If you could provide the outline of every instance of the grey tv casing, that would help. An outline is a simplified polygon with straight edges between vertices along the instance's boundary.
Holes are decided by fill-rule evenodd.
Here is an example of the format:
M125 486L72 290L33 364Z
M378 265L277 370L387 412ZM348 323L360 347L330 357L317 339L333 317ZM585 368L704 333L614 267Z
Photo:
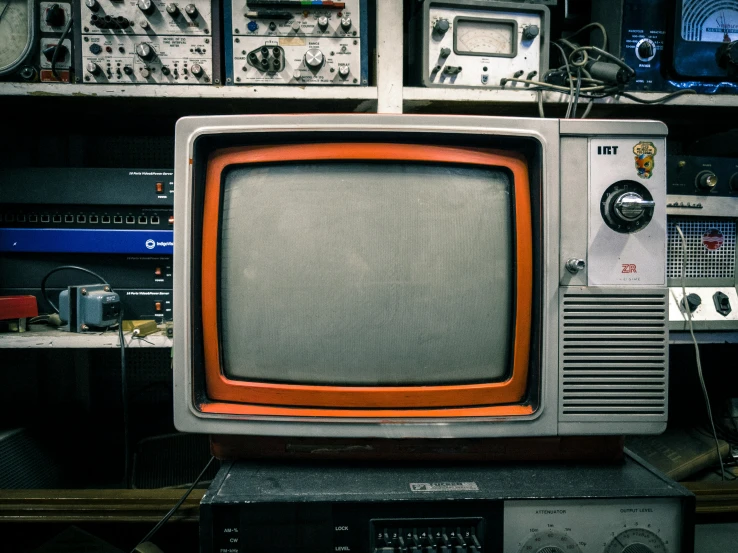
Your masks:
M474 438L591 435L657 434L666 429L668 384L668 306L665 265L666 247L666 125L656 121L574 120L438 115L313 114L309 115L249 115L184 117L176 125L175 157L174 340L174 422L179 431L197 433L299 437L366 438ZM269 140L299 141L303 135L306 142L330 133L370 143L373 135L427 135L454 147L472 136L478 142L487 140L528 139L538 144L540 168L540 230L541 240L538 308L540 312L538 385L535 412L519 417L456 417L427 419L333 418L207 414L197 408L198 367L193 348L196 335L193 307L200 291L193 289L195 214L193 160L198 139L235 138L254 146ZM621 236L604 225L599 209L601 190L592 191L595 182L614 183L625 176L648 187L657 204L650 225L638 232ZM585 318L623 325L615 342L586 334L582 337L568 334L565 317L577 317L578 305L590 310ZM646 141L656 146L652 179L638 179L631 147ZM565 268L567 259L585 259L586 267L574 275ZM596 155L598 145L619 145L615 155ZM616 268L611 277L620 283L596 284L609 278L601 269L609 264ZM629 328L630 318L643 315L646 321ZM627 273L625 267L638 262L637 276ZM563 345L573 338L578 340L580 351ZM636 253L625 260L634 243ZM624 276L618 277L622 261ZM639 334L646 324L647 334Z

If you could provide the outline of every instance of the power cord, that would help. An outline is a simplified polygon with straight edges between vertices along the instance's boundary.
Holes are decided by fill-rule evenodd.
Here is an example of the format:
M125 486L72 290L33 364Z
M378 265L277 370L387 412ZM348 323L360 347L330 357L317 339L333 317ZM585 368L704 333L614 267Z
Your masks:
M57 80L57 81L61 81L56 69L56 64L58 60L59 53L63 45L63 42L67 37L71 29L73 22L73 17L70 15L69 19L65 27L62 32L61 36L54 51L51 61L51 69L52 73Z
M146 542L150 541L159 530L174 514L181 506L202 478L211 465L216 460L213 455L191 485L178 501L166 514L146 535L131 551L131 553L137 553L138 547Z
M128 384L126 364L126 345L123 332L123 311L121 307L118 324L118 329L121 370L121 395L123 415L124 447L124 487L129 489L130 461L129 414L128 409Z
M683 310L687 316L688 325L695 352L696 363L698 375L702 390L712 433L715 443L716 451L720 466L720 472L722 480L725 480L725 471L720 449L717 433L713 418L709 397L704 380L698 343L695 336L693 328L691 311L686 304L687 293L686 295L685 277L687 258L687 245L685 237L679 225L677 223L675 227L680 237L683 256L681 270L681 284L683 296L681 301L684 306Z

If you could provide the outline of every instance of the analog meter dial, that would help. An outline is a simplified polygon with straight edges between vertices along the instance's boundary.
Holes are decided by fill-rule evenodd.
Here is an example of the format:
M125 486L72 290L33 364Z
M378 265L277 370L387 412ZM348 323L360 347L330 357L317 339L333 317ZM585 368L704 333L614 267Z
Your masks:
M33 42L35 29L34 20L34 10L32 0L0 0L0 76L7 74L16 69L28 56Z
M466 19L458 18L455 24L455 33L454 46L457 54L470 54L496 56L514 56L516 52L516 23L512 21L476 19Z
M581 553L581 550L577 543L567 534L552 529L535 533L521 546L518 553Z
M640 528L633 528L624 531L616 535L604 550L604 553L667 553L667 549L661 538L652 531Z
M681 34L683 39L692 42L701 42L720 43L738 40L738 8L734 6L726 7L728 3L715 0L702 0L698 2L691 0L681 0L682 6L682 13Z

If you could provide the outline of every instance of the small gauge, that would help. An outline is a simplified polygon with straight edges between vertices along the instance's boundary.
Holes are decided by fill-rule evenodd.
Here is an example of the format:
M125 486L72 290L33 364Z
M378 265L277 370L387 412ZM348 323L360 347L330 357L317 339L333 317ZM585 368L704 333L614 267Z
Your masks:
M27 57L31 49L35 27L33 19L34 10L32 0L0 0L0 76L7 74L16 69Z
M567 534L554 530L549 530L536 533L529 538L519 549L519 553L581 553L581 550L577 543Z
M459 54L468 54L513 57L516 52L517 25L514 21L475 19L465 19L459 18L455 23L455 51Z
M633 528L624 531L614 537L604 550L604 553L667 553L666 547L660 537L653 532L649 530L638 528Z
M735 6L725 7L731 3L715 0L702 0L698 2L691 0L682 0L682 10L681 33L684 40L692 42L699 42L720 43L738 40L738 10Z

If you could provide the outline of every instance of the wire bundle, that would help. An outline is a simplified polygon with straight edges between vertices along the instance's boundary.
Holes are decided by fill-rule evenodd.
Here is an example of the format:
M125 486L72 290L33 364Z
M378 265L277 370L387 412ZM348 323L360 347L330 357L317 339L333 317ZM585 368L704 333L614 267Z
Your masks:
M642 104L660 104L680 95L696 93L690 89L685 89L674 92L653 100L646 100L624 91L624 86L635 74L635 70L607 51L607 34L604 26L597 22L593 22L584 26L568 37L551 43L558 51L562 63L558 68L548 70L539 81L517 78L504 78L500 83L502 87L509 82L524 84L527 90L538 91L538 109L540 117L545 117L542 93L547 91L569 94L569 100L565 118L576 118L580 98L590 99L581 117L586 119L592 108L592 100L616 96L621 96ZM602 46L582 46L572 41L574 37L592 28L598 29L602 35ZM591 73L599 62L603 64L598 68L607 67L609 79L595 78Z

